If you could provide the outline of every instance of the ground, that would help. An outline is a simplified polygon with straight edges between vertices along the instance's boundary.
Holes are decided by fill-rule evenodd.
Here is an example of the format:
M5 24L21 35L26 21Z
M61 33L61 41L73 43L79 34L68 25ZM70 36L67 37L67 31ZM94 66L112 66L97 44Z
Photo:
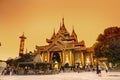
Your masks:
M9 76L11 75L6 76L0 75L0 80L120 80L120 72L107 72L109 73L102 72L102 76L99 76L95 73L97 72L79 72L81 73L73 72L68 72L64 73L60 72L62 73L51 75L15 75Z

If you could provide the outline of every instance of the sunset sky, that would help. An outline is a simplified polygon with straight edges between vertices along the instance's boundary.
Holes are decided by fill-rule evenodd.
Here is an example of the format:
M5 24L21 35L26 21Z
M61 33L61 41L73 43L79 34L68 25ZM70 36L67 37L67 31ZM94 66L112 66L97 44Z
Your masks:
M0 60L5 60L9 58L10 57L14 58L18 56L19 52L19 47L20 41L19 36L20 36L24 33L27 38L25 42L25 47L28 51L32 51L34 50L36 45L46 45L46 38L50 38L52 36L54 28L56 32L57 32L60 26L60 22L64 16L65 21L65 25L70 34L71 33L74 25L74 27L75 31L78 37L79 41L84 40L86 44L87 48L88 47L92 46L95 42L98 35L99 34L103 32L105 28L113 26L120 26L120 0L0 0L0 40L1 44L0 49Z

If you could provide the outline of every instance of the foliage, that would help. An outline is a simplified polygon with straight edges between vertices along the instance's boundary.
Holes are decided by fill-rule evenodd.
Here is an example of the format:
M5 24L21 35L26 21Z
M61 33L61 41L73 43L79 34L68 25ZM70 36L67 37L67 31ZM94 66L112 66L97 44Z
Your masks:
M97 41L94 46L95 56L99 58L100 57L107 57L109 62L118 63L120 63L120 27L111 27L106 29L105 29L103 34L100 34L97 39Z

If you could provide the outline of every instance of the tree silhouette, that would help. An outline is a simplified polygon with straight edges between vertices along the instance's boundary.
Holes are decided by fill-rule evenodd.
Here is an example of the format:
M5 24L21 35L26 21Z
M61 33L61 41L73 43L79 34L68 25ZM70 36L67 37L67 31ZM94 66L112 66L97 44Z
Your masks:
M118 63L120 63L120 27L110 27L106 29L105 29L103 34L100 34L97 39L97 43L95 43L94 48L95 53L96 57L99 57L97 58L102 57L107 57L109 62Z

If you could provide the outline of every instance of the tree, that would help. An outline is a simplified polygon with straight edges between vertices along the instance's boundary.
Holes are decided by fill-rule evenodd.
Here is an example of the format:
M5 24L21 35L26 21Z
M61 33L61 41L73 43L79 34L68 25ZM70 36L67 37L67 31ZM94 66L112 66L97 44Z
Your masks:
M33 61L34 56L32 52L30 52L28 53L24 54L20 57L14 58L16 59L10 58L5 62L8 64L8 65L17 67L18 63L21 62L29 62Z
M119 63L120 63L120 27L110 27L106 29L105 29L103 34L100 34L97 39L97 41L94 46L95 56L99 58L101 57L105 57L108 58L108 62Z
M14 59L10 58L7 60L6 61L7 65L13 66L14 62L13 63Z

